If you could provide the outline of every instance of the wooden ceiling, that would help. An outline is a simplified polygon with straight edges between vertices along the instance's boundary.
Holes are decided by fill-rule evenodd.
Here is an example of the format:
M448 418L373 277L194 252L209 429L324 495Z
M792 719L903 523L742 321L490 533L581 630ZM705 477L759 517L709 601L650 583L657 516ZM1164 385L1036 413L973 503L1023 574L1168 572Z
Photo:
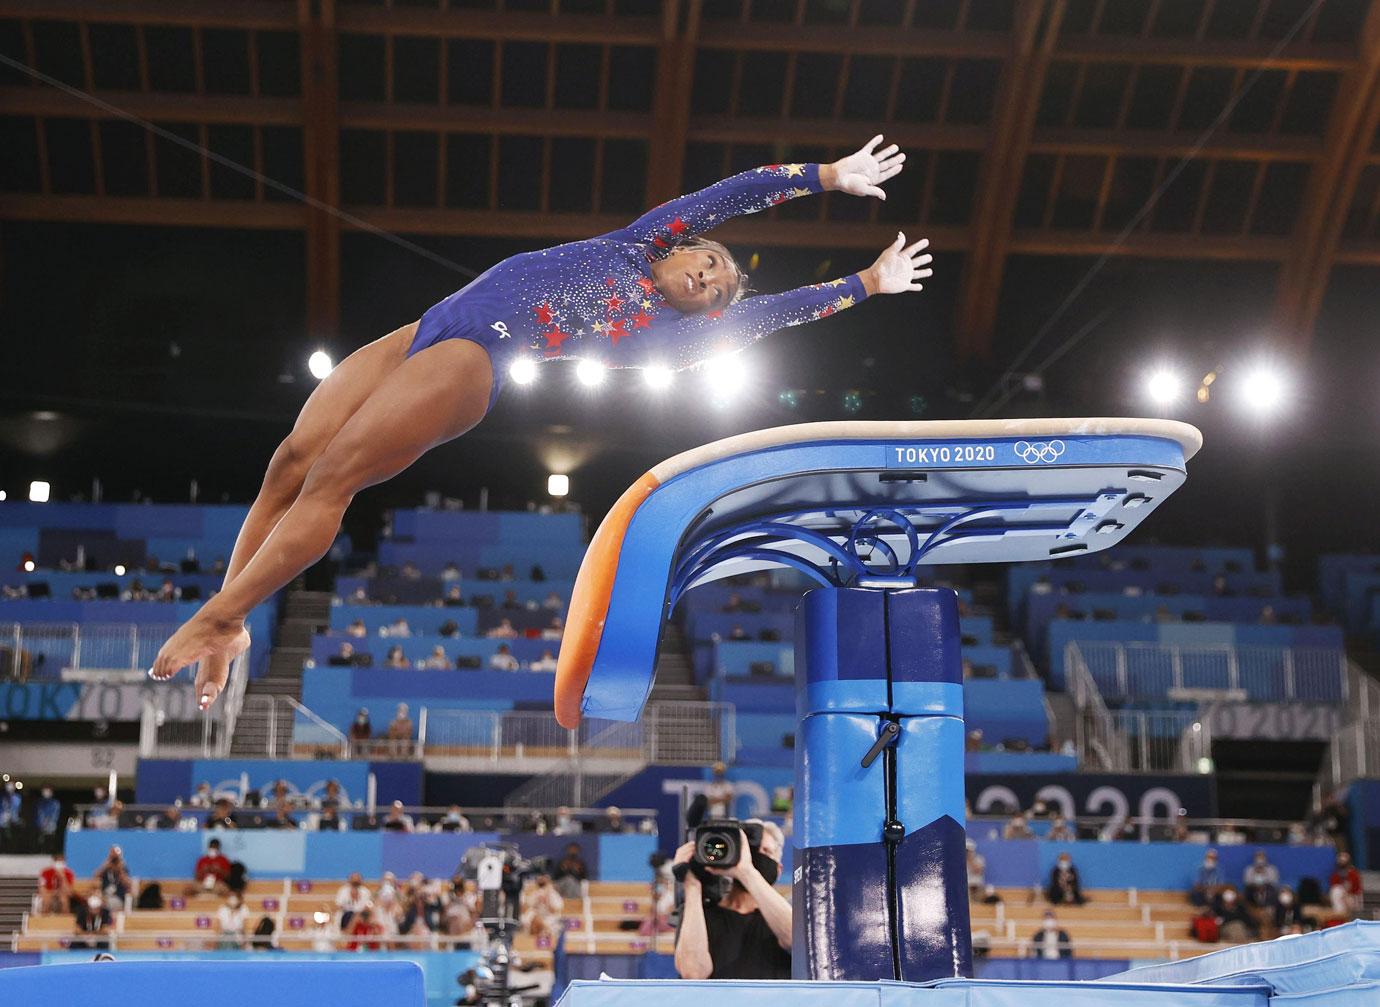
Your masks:
M0 0L0 52L43 76L0 65L0 147L11 150L0 178L0 219L298 230L307 233L308 319L317 332L338 326L341 230L362 226L408 235L466 235L561 241L610 230L642 208L756 162L839 157L879 131L909 151L908 170L890 185L887 203L822 197L737 221L722 229L724 240L783 246L882 248L899 226L966 257L954 333L959 356L987 358L1005 266L1010 256L1113 256L1277 262L1277 330L1297 347L1307 346L1334 263L1380 264L1380 0L581 0L381 0Z

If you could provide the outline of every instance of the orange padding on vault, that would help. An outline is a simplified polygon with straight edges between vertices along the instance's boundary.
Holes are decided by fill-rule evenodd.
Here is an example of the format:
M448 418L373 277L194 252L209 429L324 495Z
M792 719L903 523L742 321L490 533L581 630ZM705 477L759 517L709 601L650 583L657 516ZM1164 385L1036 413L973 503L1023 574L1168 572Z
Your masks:
M607 615L622 546L629 524L638 507L661 483L648 471L625 491L602 521L586 551L574 587L565 623L555 682L554 707L557 720L564 728L573 729L581 722L583 696L599 646Z

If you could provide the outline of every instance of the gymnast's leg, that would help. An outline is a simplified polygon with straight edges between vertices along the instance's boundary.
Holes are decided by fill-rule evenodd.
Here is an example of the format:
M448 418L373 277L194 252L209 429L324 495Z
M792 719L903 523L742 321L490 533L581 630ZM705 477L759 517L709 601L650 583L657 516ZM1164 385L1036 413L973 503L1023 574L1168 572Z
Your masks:
M249 644L242 622L249 611L323 556L336 536L346 507L357 491L392 478L432 447L458 436L477 424L487 410L493 374L487 351L467 340L448 340L435 345L402 362L379 384L310 466L298 494L244 568L161 648L150 674L166 678L186 666L211 655L231 660ZM199 697L204 707L210 704L204 693Z
M337 433L386 376L402 363L418 327L415 321L352 352L311 392L291 431L276 450L268 466L259 494L251 507L239 533L225 573L222 589L229 585L247 565L297 495L309 469ZM228 677L229 658L212 654L199 663L195 682L196 696L218 696Z

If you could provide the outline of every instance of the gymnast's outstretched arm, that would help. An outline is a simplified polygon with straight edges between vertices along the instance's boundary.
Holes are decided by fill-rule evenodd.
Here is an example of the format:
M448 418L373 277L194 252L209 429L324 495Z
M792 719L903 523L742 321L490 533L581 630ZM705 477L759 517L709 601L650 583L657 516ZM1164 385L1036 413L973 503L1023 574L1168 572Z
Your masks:
M886 199L880 184L901 171L906 156L894 144L877 151L884 138L879 134L852 155L828 164L800 163L772 164L744 171L698 191L672 199L647 212L626 227L604 236L649 244L668 252L679 242L711 229L732 217L759 212L797 197L833 190Z
M774 331L827 317L858 304L871 295L919 291L932 272L927 238L905 246L905 235L899 232L894 242L865 270L843 277L774 294L751 296L720 310L694 314L665 312L647 319L646 332L632 332L640 338L620 341L612 349L607 362L616 367L658 365L678 369L696 366L708 358L740 350Z

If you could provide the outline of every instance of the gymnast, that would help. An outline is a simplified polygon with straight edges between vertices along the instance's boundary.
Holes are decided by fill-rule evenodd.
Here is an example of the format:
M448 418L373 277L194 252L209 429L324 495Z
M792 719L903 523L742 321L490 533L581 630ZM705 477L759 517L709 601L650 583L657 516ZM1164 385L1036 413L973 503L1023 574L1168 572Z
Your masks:
M278 446L236 541L221 590L162 646L148 674L161 681L200 661L194 687L202 710L210 706L225 686L230 662L250 645L243 619L254 608L326 554L355 493L399 474L427 451L473 428L491 408L515 359L594 358L613 368L691 368L710 357L741 349L774 331L831 315L874 295L918 291L931 272L926 239L907 245L903 233L865 271L777 294L745 297L747 278L726 247L698 235L733 216L757 212L796 197L830 190L885 200L881 184L902 171L905 155L878 135L856 152L831 164L774 164L752 169L657 207L618 231L504 259L407 325L351 353L310 395L287 438Z

